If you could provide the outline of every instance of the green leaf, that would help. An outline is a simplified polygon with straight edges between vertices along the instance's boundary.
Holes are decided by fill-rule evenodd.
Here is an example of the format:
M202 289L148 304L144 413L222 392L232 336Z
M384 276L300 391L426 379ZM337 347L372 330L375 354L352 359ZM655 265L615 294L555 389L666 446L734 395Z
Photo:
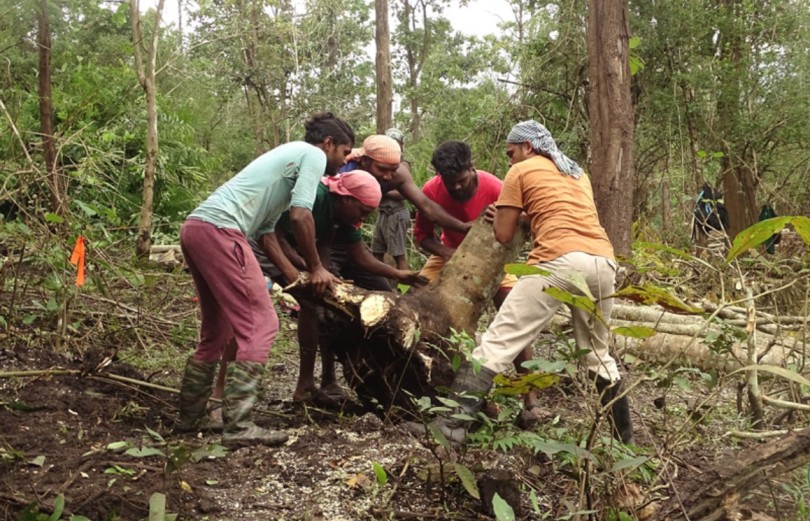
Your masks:
M191 453L191 460L196 463L204 459L213 459L226 457L228 453L227 449L223 446L216 443L212 443L199 448L195 450Z
M467 467L459 463L454 463L454 468L456 473L460 479L466 491L475 499L480 499L480 495L474 475Z
M650 285L640 286L631 285L622 289L610 297L615 298L623 298L647 305L657 304L663 307L668 311L675 313L698 314L703 313L702 309L687 305L674 295L670 294L665 290L659 287Z
M612 329L612 332L619 335L634 338L650 338L658 333L655 329L645 326L620 326Z
M513 509L501 496L495 493L492 500L493 511L495 514L497 521L515 521L516 517Z
M630 37L628 43L629 49L636 49L641 43L641 38L637 36L632 36L634 37Z
M796 231L802 238L807 245L810 245L810 218L803 216L796 216L792 218L791 223Z
M458 402L450 398L443 397L437 396L436 398L437 400L445 405L450 408L455 408L459 406Z
M591 292L587 282L583 274L579 272L575 271L559 275L564 279L570 282L585 296L594 301L597 300L596 299Z
M785 216L761 221L749 227L742 231L735 237L730 250L725 261L726 265L743 253L764 243L770 239L770 237L779 232L795 218L788 216Z
M388 478L387 474L383 466L376 462L372 462L372 467L376 477L378 485L381 487L386 485Z
M561 452L572 454L584 458L592 458L592 455L586 450L572 443L564 443L557 441L548 439L544 439L539 437L529 440L529 443L536 452L542 452L548 456L552 456Z
M638 241L634 243L634 246L642 249L656 251L663 251L677 256L689 261L696 260L694 256L688 252L662 244L649 242Z
M110 451L120 451L126 448L130 447L130 443L127 441L120 441L116 442L113 442L107 445L106 449Z
M532 489L529 496L531 501L532 507L534 513L539 514L541 513L539 502L536 492L534 489Z
M500 374L496 375L494 380L497 386L494 392L496 395L509 396L519 396L528 392L533 389L542 389L550 387L554 385L559 381L559 376L552 374L533 373L531 374L520 375L513 378ZM566 362L562 362L564 368Z
M165 457L164 452L156 448L150 447L142 447L138 448L131 448L126 451L125 454L132 457L141 458L155 456L160 456Z
M46 222L50 222L59 224L64 222L63 218L57 214L49 212L45 214L45 218Z
M79 200L75 200L76 204L80 207L88 217L92 217L97 215L98 213L96 210Z
M53 511L51 515L48 519L48 521L58 521L61 519L64 508L65 499L63 495L59 494L55 499L54 504Z
M28 462L30 465L41 467L43 466L46 459L46 457L42 455L39 455L34 458Z
M534 359L521 363L522 367L526 368L533 371L539 371L552 374L562 372L565 368L568 362L564 360L554 361L550 361L543 359Z
M161 443L165 443L165 439L158 433L147 426L145 426L145 428L148 433L152 438Z
M149 499L149 512L148 521L165 521L165 517L166 496L161 493L153 493Z
M450 451L450 446L449 442L442 432L441 429L431 422L427 424L428 429L430 432L434 440L440 445L446 449Z
M514 275L519 277L526 275L535 275L550 276L551 272L547 270L534 266L518 263L505 264L504 269L505 273Z
M78 515L72 515L69 519L69 521L91 521L90 519L84 516Z
M575 295L555 287L549 287L543 290L545 293L562 302L585 311L601 320L601 314L592 299L585 296Z
M809 380L798 373L778 366L768 365L749 365L731 372L730 375L733 374L753 370L768 372L800 384L801 385L810 387L810 380Z
M633 469L638 467L642 465L648 461L650 457L644 456L640 456L638 457L622 459L614 464L611 469L612 472L616 472L627 469Z

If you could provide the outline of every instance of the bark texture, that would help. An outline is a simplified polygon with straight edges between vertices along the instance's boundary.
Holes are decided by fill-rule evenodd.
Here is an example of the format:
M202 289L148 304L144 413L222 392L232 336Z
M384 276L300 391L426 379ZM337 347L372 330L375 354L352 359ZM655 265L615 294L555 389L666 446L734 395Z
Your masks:
M653 518L654 521L689 519L707 521L730 519L739 519L735 513L738 500L768 480L780 477L810 463L810 427L755 447L730 454L718 462L714 468L704 472L692 480L666 503L661 506Z
M376 68L377 115L376 124L377 134L382 134L393 125L392 107L393 103L392 79L390 47L389 13L388 0L375 0L376 26L375 40L376 46L375 64Z
M154 187L158 154L158 134L156 100L156 68L157 48L160 31L161 16L165 0L159 0L155 13L154 27L150 45L145 47L138 0L131 0L130 5L133 45L136 71L139 82L144 90L146 96L147 110L147 137L142 199L136 243L136 255L141 258L148 258L151 246L151 229L153 217L153 209ZM147 54L146 63L144 66L143 49Z
M57 214L63 214L65 201L65 191L56 162L56 153L53 122L52 88L51 71L51 39L47 0L39 0L37 16L38 20L37 41L39 60L39 97L40 131L44 158L50 192L51 211Z
M629 30L626 0L591 0L589 4L588 41L589 67L589 105L591 143L592 151L590 167L595 200L601 223L608 235L617 254L627 256L631 254L631 230L633 206L625 203L634 200L635 181L634 164L634 125L629 62Z

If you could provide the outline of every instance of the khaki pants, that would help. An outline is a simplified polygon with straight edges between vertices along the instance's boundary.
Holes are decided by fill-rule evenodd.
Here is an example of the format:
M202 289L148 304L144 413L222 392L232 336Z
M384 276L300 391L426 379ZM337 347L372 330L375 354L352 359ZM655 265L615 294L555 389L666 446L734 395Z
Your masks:
M609 259L580 252L571 252L548 262L538 263L538 267L551 272L551 276L529 275L521 277L506 299L500 310L472 354L486 367L496 372L502 372L508 369L517 355L533 342L563 303L544 292L544 288L555 287L575 295L583 295L572 281L572 277L578 277L584 280L597 302L604 323L579 308L571 307L573 320L574 336L578 349L589 351L582 359L587 369L612 382L619 380L620 376L616 363L608 349L610 332L609 323L614 300L602 298L614 293L616 263Z

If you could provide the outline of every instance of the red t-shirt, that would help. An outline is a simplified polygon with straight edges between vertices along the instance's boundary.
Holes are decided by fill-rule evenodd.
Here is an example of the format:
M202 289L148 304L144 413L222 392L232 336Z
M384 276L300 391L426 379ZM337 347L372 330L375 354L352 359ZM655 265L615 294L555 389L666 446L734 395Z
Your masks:
M423 193L430 199L434 201L452 216L463 222L469 222L474 220L491 204L498 200L503 182L490 173L477 169L478 183L477 191L469 200L461 202L451 197L439 175L435 176L426 182L422 189ZM417 212L414 228L414 236L418 245L428 237L433 235L436 225L421 213ZM460 245L466 235L456 231L442 230L441 241L445 246L455 249Z

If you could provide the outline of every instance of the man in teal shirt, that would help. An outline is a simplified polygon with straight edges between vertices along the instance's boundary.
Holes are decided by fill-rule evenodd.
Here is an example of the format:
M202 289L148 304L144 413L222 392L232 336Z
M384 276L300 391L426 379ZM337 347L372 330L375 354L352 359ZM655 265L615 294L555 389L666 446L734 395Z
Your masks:
M181 386L179 431L193 431L198 427L213 387L215 370L227 344L234 338L236 347L235 362L228 365L223 398L223 442L232 447L258 443L272 445L285 442L287 435L256 426L250 418L268 354L278 330L278 319L268 293L261 269L248 244L248 237L261 237L273 232L282 213L289 210L292 229L307 271L317 292L322 293L330 290L336 278L321 263L315 243L315 227L312 210L322 175L333 176L344 163L354 143L354 132L348 124L329 113L319 113L306 123L305 141L282 145L262 155L218 189L189 215L181 230L180 243L199 296L202 318L199 344L187 363Z

